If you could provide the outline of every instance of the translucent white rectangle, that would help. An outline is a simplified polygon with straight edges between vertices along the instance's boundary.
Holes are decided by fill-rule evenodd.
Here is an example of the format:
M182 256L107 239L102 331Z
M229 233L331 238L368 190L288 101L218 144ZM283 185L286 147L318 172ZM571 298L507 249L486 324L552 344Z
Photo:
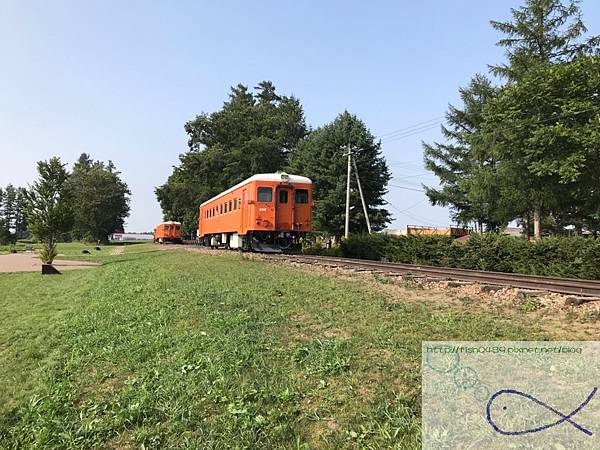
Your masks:
M422 435L423 449L557 449L600 449L600 375L600 342L528 342L510 341L506 342L422 342Z

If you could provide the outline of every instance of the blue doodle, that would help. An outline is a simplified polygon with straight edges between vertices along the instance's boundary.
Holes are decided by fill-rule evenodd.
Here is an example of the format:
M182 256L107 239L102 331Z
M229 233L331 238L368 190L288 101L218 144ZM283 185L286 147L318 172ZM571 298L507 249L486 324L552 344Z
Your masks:
M496 432L505 435L520 435L542 431L566 422L570 423L574 427L591 437L593 433L570 419L581 411L591 400L599 389L595 386L587 397L577 408L567 415L560 412L529 394L513 389L502 389L491 396L486 407L486 415L488 423L493 427ZM491 405L495 399L506 394L512 394L520 396L532 401L545 408L557 415L561 418L555 422L543 425L530 429L518 431L506 431L497 426L492 419L491 414ZM508 409L504 405L503 410Z

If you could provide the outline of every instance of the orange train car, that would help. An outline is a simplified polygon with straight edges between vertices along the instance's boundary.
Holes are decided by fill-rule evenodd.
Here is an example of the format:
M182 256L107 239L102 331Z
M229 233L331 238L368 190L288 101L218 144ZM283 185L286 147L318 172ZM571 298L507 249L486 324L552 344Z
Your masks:
M168 221L160 224L154 229L154 243L181 243L182 239L181 222Z
M267 174L256 174L205 202L199 207L198 238L202 245L213 247L220 247L267 252L276 252L293 251L301 248L301 238L312 229L312 183L309 178L283 173L269 173Z

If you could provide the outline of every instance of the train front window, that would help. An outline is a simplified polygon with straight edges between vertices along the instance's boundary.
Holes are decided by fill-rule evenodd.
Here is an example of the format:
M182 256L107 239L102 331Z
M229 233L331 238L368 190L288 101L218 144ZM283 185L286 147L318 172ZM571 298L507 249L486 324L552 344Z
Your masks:
M288 191L286 190L281 190L279 193L279 203L286 204L288 203Z
M295 203L298 204L307 204L309 198L308 194L308 190L304 189L297 189L295 192Z
M257 201L260 202L266 202L264 203L272 202L272 188L270 187L259 187L258 190Z

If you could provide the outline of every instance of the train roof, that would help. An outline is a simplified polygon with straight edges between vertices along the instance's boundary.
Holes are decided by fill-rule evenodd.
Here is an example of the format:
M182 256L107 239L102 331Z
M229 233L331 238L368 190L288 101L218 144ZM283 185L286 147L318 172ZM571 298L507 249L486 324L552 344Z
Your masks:
M181 222L171 221L165 221L167 222L163 222L157 225L181 225Z
M274 173L256 174L239 183L223 192L202 203L200 207L219 198L239 188L240 187L253 181L270 181L274 182L281 181L292 183L313 184L309 178L302 176L289 174L282 172Z

